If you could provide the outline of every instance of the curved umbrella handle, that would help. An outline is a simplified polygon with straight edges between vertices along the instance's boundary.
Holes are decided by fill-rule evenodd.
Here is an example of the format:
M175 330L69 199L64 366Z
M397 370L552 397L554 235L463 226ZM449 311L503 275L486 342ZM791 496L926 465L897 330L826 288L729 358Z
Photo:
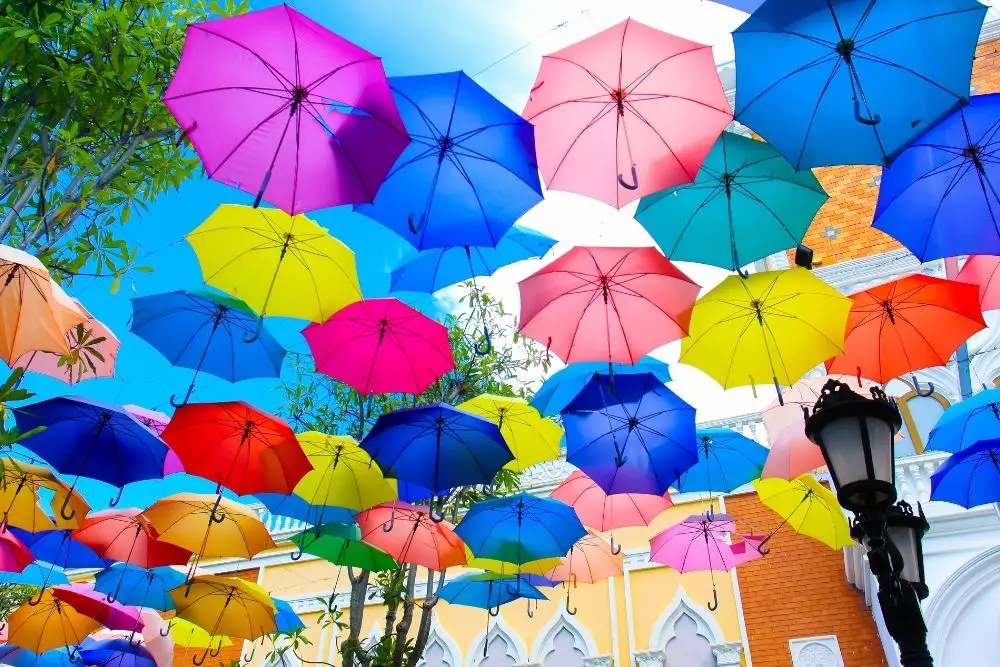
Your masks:
M474 345L474 351L477 356L488 356L493 350L493 344L489 330L486 324L483 325L484 337L482 342L476 342Z
M873 126L877 125L881 122L881 118L879 114L874 114L870 117L867 117L862 114L861 107L859 100L855 96L854 103L854 115L856 120L861 123L869 126Z
M38 592L37 597L33 597L27 601L27 605L34 607L40 604L44 593L47 588L47 584L41 587Z
M384 523L382 527L383 532L389 533L394 529L395 519L395 507L394 505L391 511L389 523Z
M326 608L328 613L332 615L337 612L338 606L335 604L336 600L336 592L332 592L327 603Z
M221 651L222 647L222 643L221 640L215 648L210 650L209 653L212 657L214 657L218 656Z
M611 539L611 552L613 555L617 555L621 554L622 550L622 544L616 544L614 536L612 534Z
M59 512L62 519L69 521L73 519L76 515L75 509L70 508L69 505L71 494L67 493L61 506ZM67 514L67 509L70 512Z
M136 641L136 633L134 629L130 634L129 638L129 642L133 647L137 647L143 643L143 637L140 635Z
M713 602L708 603L707 607L709 611L714 611L718 609L718 599L717 590L713 587Z
M165 638L170 636L170 626L169 624L159 629L159 634L160 636Z
M426 225L426 214L421 214L418 222L414 225L415 215L411 213L408 217L407 223L410 231L413 235L419 235L424 229Z
M109 502L109 507L116 507L119 503L121 501L124 489L124 486L119 487L118 493Z
M291 561L297 561L301 559L304 553L303 546L300 544L296 550L290 555Z
M739 276L741 278L745 280L749 278L749 272L740 267L736 267L735 271Z
M225 521L226 516L224 511L220 511L220 507L222 498L221 491L221 484L220 486L216 500L210 512L210 522L220 524Z
M256 648L256 644L252 644L251 650L249 655L242 655L241 657L244 663L248 664L251 663L255 655Z
M259 339L262 329L264 316L263 314L258 317L256 325L254 331L249 336L245 334L243 337L243 342L249 344L255 342Z
M767 545L773 535L767 535L762 541L757 544L755 548L762 556L766 555L770 553L770 549Z
M192 663L198 667L203 665L208 656L209 652L209 648L206 648L203 653L199 656L192 657Z
M439 511L432 507L428 510L428 516L433 523L439 524L446 520L442 510L440 513Z
M916 394L921 397L929 397L933 395L935 391L935 385L929 381L927 389L921 389L919 381L915 375L916 374L911 374L911 378Z
M271 177L271 170L269 169L265 174L262 182L253 204L253 208L258 208L263 197L268 184Z
M630 190L636 190L639 186L636 166L633 164L631 167L631 172L632 184L625 181L623 176L620 172L618 175L618 182L621 187Z
M68 660L72 663L78 663L81 661L81 657L79 653L78 647L74 645L75 646L67 646Z
M531 599L529 598L527 602L527 614L529 618L534 618L534 611L532 610Z

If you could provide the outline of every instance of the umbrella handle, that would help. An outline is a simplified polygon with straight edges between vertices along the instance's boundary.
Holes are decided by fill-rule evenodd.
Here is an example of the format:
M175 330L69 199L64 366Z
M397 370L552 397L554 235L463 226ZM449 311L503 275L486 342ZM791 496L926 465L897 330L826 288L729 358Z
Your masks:
M255 642L252 647L249 655L242 655L243 663L249 664L253 659L255 655L256 645Z
M387 533L391 532L394 528L395 520L395 505L393 505L390 516L390 521L387 523L383 523L382 530Z
M422 232L426 225L426 214L421 214L417 223L418 224L414 224L415 216L411 213L408 217L407 222L410 232L414 235L418 235Z
M874 114L870 117L864 116L861 111L861 106L859 101L855 96L854 103L854 115L856 120L861 123L869 126L873 126L877 125L881 122L881 118L879 114Z
M37 597L33 597L27 601L28 605L33 607L39 605L42 599L44 593L48 585L43 585L39 590Z
M740 277L741 278L745 280L749 278L749 272L745 270L740 267L736 267L735 271Z
M170 624L166 625L158 631L160 636L165 638L170 636Z
M713 602L708 603L707 607L709 611L714 611L718 609L718 599L717 590L713 587Z
M773 380L774 386L776 391L779 403L779 406L784 406L784 402L783 398L780 384L774 375Z
M210 521L217 524L220 524L224 522L226 517L225 512L220 512L219 510L222 498L221 489L220 489L219 493L210 513Z
M292 561L297 561L301 559L304 553L303 546L299 545L296 551L291 554L290 557Z
M137 647L143 643L143 637L139 636L138 640L135 642L136 632L134 629L130 634L128 639L130 643L133 647Z
M68 656L68 660L72 663L78 663L82 660L77 646L68 646L67 649Z
M269 169L265 174L262 182L254 201L253 208L258 208L263 198L266 189L268 184L271 177L271 170Z
M199 656L192 657L192 663L198 667L203 665L208 656L209 652L209 648L206 648L203 653Z
M634 163L631 167L631 173L632 183L627 183L621 173L618 174L618 182L621 187L630 190L636 190L639 186L637 171Z
M221 639L219 643L214 649L209 650L209 654L213 657L214 657L218 656L221 651L222 647Z
M935 391L935 385L929 381L927 389L921 389L919 381L915 375L916 374L911 374L911 379L917 396L924 397L929 397L933 395Z
M615 464L618 469L624 466L628 460L628 457L620 454L616 452L615 457Z
M119 503L121 501L124 489L124 486L119 487L118 493L109 502L109 507L116 507Z
M500 612L500 605L498 604L495 608L489 607L488 612L491 617L495 617L499 616ZM486 649L484 646L484 658L486 654Z
M245 334L243 338L244 343L250 344L256 342L260 336L263 323L263 315L258 317L256 326L252 334L248 336Z
M527 604L527 614L529 618L534 618L534 612L532 609L531 603L531 599L528 599Z
M493 350L493 345L490 333L488 328L485 323L483 327L484 334L484 338L482 342L476 342L474 345L474 351L477 356L488 356Z
M432 507L429 508L428 516L432 522L438 524L442 523L445 519L443 512L438 512Z
M611 552L613 555L617 555L621 554L622 550L622 544L616 544L613 534L611 537Z
M327 602L326 608L328 613L332 615L337 612L338 606L335 604L336 600L336 593L334 590L331 594Z
M60 515L65 521L69 521L73 519L76 515L75 509L69 508L69 503L71 495L70 493L67 493L61 506L59 511ZM70 512L67 515L67 510Z
M766 555L770 553L770 549L767 545L773 535L767 535L763 540L756 545L756 549L762 556Z

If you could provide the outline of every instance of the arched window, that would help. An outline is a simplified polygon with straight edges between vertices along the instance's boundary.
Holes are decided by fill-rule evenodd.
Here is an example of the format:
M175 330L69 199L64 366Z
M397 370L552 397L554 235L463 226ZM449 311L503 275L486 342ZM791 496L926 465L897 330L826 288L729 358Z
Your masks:
M450 649L443 644L439 639L435 639L430 642L425 650L423 659L419 667L459 667L451 653Z
M895 447L897 457L905 457L923 453L929 436L930 432L949 405L947 399L936 392L928 396L922 396L916 393L912 388L897 399L903 422ZM909 386L909 382L904 383Z
M489 638L487 645L487 655L479 663L479 667L513 667L516 663L516 658L514 657L512 649L506 638L500 634L496 634Z
M566 627L561 627L556 633L552 644L552 648L544 658L543 667L584 667L584 652L577 645L577 637Z
M673 630L674 636L668 641L664 650L666 667L716 667L717 663L711 642L703 635L699 633L699 626L695 619L689 614L685 612L680 615L674 623Z

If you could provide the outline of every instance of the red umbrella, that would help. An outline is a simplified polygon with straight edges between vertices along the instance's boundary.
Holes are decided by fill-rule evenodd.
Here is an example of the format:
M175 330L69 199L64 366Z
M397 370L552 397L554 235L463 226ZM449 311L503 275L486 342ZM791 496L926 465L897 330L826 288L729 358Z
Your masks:
M223 485L239 495L268 492L290 494L297 483L312 467L289 426L281 419L261 411L241 401L211 403L190 403L179 407L162 434L162 438L177 455L187 473L217 482L220 493Z
M711 47L682 39L629 19L583 41L544 57L523 115L535 125L538 163L548 189L565 190L593 197L618 208L647 194L693 181L705 157L733 116L717 71Z
M443 571L449 567L465 565L467 557L464 544L455 532L452 523L445 521L437 522L431 519L429 508L399 501L380 505L356 515L363 541L382 550L401 563L414 563L435 571Z
M186 564L191 556L190 551L166 542L160 541L158 532L138 508L100 510L88 515L80 528L73 532L73 538L92 549L103 558L132 564L144 568Z
M54 597L66 603L82 614L98 621L109 629L133 632L141 632L144 626L144 622L139 608L109 601L104 593L96 592L91 583L75 583L63 585L52 586L52 593Z
M35 561L35 557L27 547L13 534L4 525L0 530L0 572L21 572L28 565Z
M986 327L980 308L977 288L973 285L917 274L886 283L852 295L853 304L848 319L844 353L828 361L826 365L829 373L853 374L883 383L904 374L928 367L944 365L959 346L973 334Z
M521 301L520 332L542 343L566 363L585 361L622 362L632 364L654 349L686 336L692 308L700 288L655 248L576 247L519 283Z
M1000 257L987 255L976 255L969 257L956 277L958 281L976 285L979 290L980 307L984 311L1000 309L1000 280L995 280L1000 270Z

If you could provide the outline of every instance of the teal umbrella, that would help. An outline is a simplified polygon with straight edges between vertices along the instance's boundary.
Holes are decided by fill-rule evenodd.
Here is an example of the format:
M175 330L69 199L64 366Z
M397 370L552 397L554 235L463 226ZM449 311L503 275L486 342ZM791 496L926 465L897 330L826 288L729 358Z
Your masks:
M692 183L664 190L642 198L635 216L668 258L711 265L734 270L774 253L797 246L804 236L813 218L828 196L810 170L797 171L769 144L725 131L712 149Z

